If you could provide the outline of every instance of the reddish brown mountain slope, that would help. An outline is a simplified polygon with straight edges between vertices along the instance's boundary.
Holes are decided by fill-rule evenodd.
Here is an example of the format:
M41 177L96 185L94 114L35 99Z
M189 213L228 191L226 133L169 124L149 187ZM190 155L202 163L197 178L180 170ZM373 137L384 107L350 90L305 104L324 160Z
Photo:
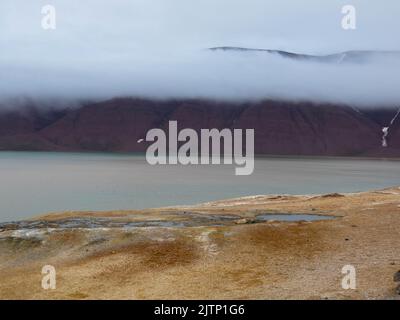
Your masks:
M138 99L123 98L97 103L89 104L53 117L47 115L45 110L28 116L16 113L0 113L0 125L4 124L0 134L0 149L100 151L145 151L147 144L136 142L145 137L148 130L155 128L168 128L168 120L177 120L180 128L192 128L196 130L203 128L255 128L255 145L256 153L263 154L339 156L400 156L400 126L397 122L392 128L389 142L390 148L382 148L382 124L375 119L386 119L390 112L380 115L378 111L372 115L347 107L335 105L270 101L238 103L197 100L180 100L158 101Z

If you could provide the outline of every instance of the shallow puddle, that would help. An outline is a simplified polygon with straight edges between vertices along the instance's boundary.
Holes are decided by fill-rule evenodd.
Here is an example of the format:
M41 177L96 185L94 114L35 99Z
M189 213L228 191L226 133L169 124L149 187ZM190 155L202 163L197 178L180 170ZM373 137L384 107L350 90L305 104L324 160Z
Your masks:
M222 226L235 225L239 221L244 221L244 223L260 223L268 221L286 221L290 222L301 221L314 221L334 219L336 217L308 214L264 214L258 215L253 219L243 219L239 216L231 215L208 215L188 212L186 213L176 213L176 219L172 218L168 220L147 220L127 221L108 218L92 218L88 217L63 219L52 221L46 221L42 220L32 221L27 220L14 222L0 223L0 232L8 230L19 230L48 229L73 229L82 228L86 229L105 228L127 228L150 227L187 227L210 226Z
M286 221L290 222L305 221L310 221L331 220L336 218L333 216L327 216L312 214L264 214L256 216L256 222L272 221Z

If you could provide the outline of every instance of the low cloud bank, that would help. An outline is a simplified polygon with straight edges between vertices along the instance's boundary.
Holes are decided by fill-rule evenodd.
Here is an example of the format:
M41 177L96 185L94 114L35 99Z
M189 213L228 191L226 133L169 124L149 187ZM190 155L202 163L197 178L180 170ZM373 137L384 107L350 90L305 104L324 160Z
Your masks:
M394 57L390 59L381 59L379 53L372 59L358 63L322 63L289 59L275 54L259 52L222 52L200 50L181 52L177 54L157 52L150 55L137 55L133 57L120 57L101 62L97 60L80 62L78 68L70 61L54 61L44 64L21 63L17 65L1 63L2 80L0 84L0 97L7 98L26 96L34 98L105 99L117 96L136 96L160 99L169 98L199 98L233 100L287 99L350 104L360 106L388 106L400 104L400 59Z
M44 30L41 25L43 15L40 9L49 2L42 0L1 0L0 8L0 101L28 97L41 100L58 99L74 100L89 99L106 99L118 96L136 96L154 98L199 98L233 100L283 99L341 103L364 106L400 105L400 58L379 54L366 60L353 57L349 63L325 63L290 59L268 52L239 52L209 51L206 47L227 46L238 46L273 49L310 54L342 52L348 50L400 50L397 34L400 27L398 0L387 0L354 1L358 24L356 30L344 30L341 25L343 1L294 0L206 0L198 1L176 0L85 0L51 0L56 13L57 27L53 30Z

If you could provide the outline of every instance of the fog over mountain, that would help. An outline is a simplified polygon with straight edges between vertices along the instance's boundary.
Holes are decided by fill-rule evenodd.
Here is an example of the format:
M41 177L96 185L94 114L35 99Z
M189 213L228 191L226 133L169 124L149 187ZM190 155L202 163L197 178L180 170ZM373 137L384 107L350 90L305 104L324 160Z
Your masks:
M339 103L370 107L400 105L400 44L396 37L400 26L399 18L400 4L395 0L387 0L384 4L376 0L351 2L357 8L357 30L345 30L341 26L343 1L331 0L322 2L317 0L283 1L251 0L246 2L237 0L211 0L195 1L173 0L95 1L55 0L50 3L56 7L57 29L44 31L41 27L41 7L49 3L45 1L4 0L0 4L0 97L4 105L18 97L30 97L36 99L91 99L102 100L117 96L138 96L150 98L207 98L227 100L244 100L281 99ZM272 50L243 50L239 48L267 49Z

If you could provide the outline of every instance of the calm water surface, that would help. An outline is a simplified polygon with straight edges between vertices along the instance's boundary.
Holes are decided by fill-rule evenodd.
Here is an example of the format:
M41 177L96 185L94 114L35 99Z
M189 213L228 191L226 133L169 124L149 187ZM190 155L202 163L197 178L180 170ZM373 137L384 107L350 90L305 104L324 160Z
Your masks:
M130 209L189 204L248 195L271 194L300 194L360 191L383 188L400 184L400 161L372 160L329 159L261 158L256 160L254 173L250 176L235 176L233 165L213 165L185 166L176 165L156 166L149 166L142 155L24 152L0 152L0 221L9 221L21 219L48 212L72 210L97 210Z

